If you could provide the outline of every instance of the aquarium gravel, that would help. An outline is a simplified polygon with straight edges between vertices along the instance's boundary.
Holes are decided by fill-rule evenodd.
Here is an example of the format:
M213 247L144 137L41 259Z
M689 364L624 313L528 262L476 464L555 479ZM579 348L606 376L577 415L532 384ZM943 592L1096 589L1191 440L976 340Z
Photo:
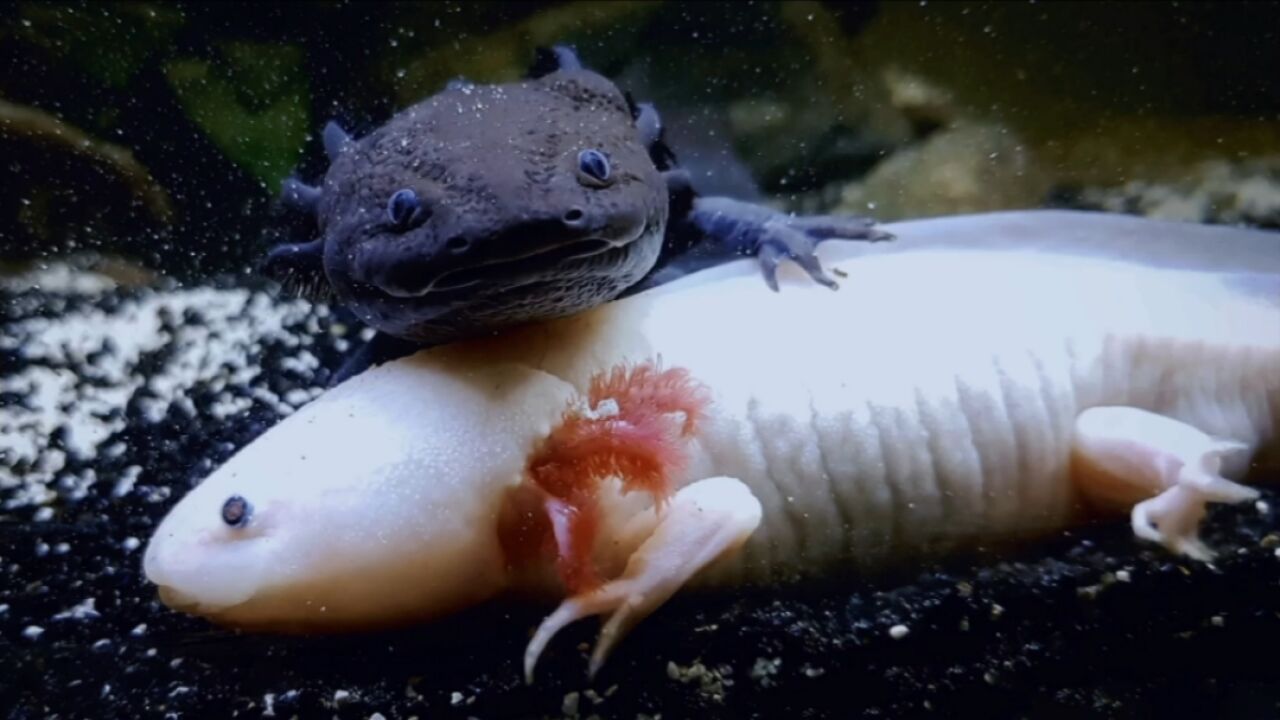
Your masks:
M323 308L248 286L117 288L106 278L61 265L6 281L0 286L0 684L0 709L6 718L499 718L1204 717L1280 716L1280 673L1269 658L1280 642L1280 500L1268 489L1259 503L1212 510L1205 538L1222 553L1213 566L1194 565L1136 543L1124 521L1066 533L1013 557L958 560L944 567L908 570L849 587L677 598L633 632L593 684L585 680L586 656L597 622L574 625L544 657L534 687L523 685L519 664L524 644L546 608L493 605L432 625L392 632L334 637L274 637L237 634L163 608L140 571L143 547L161 517L194 483L271 425L320 393L333 369L366 333L358 325Z

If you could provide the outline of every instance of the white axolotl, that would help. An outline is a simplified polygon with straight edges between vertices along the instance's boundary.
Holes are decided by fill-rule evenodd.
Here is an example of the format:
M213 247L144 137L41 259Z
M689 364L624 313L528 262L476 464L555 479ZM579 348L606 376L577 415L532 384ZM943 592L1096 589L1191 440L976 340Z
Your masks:
M437 618L506 592L562 599L527 646L526 673L557 630L586 615L608 615L590 663L593 673L626 631L684 587L819 579L964 548L1033 539L1097 517L1128 515L1137 537L1201 561L1213 556L1196 534L1208 503L1249 501L1257 491L1238 483L1258 452L1276 444L1280 419L1280 234L1085 213L1035 211L945 218L892 224L893 244L824 243L820 259L845 277L835 293L785 268L781 293L770 292L749 260L713 268L579 315L477 341L431 349L369 370L323 395L252 442L178 503L157 529L145 554L145 571L167 605L227 625L270 631L325 631L380 627Z

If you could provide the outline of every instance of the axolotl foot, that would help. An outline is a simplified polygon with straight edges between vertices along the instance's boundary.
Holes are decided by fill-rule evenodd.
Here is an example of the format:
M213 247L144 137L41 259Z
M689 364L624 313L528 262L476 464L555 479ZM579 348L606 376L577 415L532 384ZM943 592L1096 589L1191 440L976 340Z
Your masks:
M647 538L631 556L622 575L595 588L579 592L567 598L542 622L527 647L524 658L525 682L532 683L536 662L551 639L564 627L580 619L595 615L607 615L590 660L589 675L594 677L616 645L630 629L661 606L696 574L721 557L740 547L758 527L762 518L762 507L746 485L737 479L721 476L700 480L678 491L661 511L659 520Z
M676 490L671 481L687 466L687 443L697 432L711 399L705 388L680 368L663 369L658 361L633 365L623 364L593 378L586 396L571 402L558 426L539 445L526 468L527 483L514 489L515 508L502 535L508 560L517 565L528 561L528 549L546 545L546 534L554 538L558 571L568 598L539 626L525 653L525 678L531 683L536 662L553 637L568 624L593 615L607 615L590 663L593 676L618 642L636 624L657 609L704 568L740 547L759 528L763 508L744 482L725 476L704 478ZM620 479L622 494L637 491L651 495L652 508L633 514L610 531L603 531L601 485L609 479ZM625 567L616 577L602 578L595 569L595 551L601 544L626 558ZM535 520L539 503L546 509L546 524L540 532Z
M688 211L677 222L676 234L687 233L697 238L688 242L689 249L677 255L664 267L646 281L645 286L658 285L699 270L746 256L756 257L765 281L774 292L779 290L777 271L783 261L790 260L803 269L813 281L835 290L839 286L824 270L816 253L817 244L827 240L878 242L892 240L893 235L877 227L873 219L851 215L796 215L725 197L693 197L688 200ZM683 170L674 170L665 173L672 198L680 198L689 181ZM683 204L673 200L673 209Z
M1091 408L1080 414L1075 424L1072 471L1074 483L1097 505L1104 508L1129 510L1134 533L1140 539L1161 545L1171 552L1204 562L1212 561L1214 553L1199 537L1198 530L1210 502L1231 504L1258 499L1258 491L1222 477L1222 460L1230 454L1250 449L1246 444L1230 440L1216 439L1183 422L1134 407L1108 406Z
M833 289L838 287L837 283L826 275L816 254L817 243L829 239L838 239L874 242L891 240L892 235L875 227L872 220L857 216L824 215L820 216L798 216L776 213L760 225L755 245L755 252L767 283L774 291L778 291L777 268L782 259L789 258L803 268L814 281Z

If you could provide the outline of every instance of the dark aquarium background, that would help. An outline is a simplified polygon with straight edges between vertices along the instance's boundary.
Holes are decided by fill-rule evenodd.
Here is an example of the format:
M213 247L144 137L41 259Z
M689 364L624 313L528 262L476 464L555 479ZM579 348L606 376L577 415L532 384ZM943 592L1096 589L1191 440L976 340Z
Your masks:
M1089 527L1014 558L966 561L844 589L675 600L638 629L594 684L586 682L583 650L598 626L587 621L565 633L541 664L539 685L523 686L517 661L542 608L490 607L437 626L374 636L290 639L236 635L162 609L141 574L141 546L164 513L191 486L245 443L317 394L363 333L349 316L281 294L258 270L272 243L310 238L314 227L280 207L275 195L286 176L315 182L326 166L319 130L331 118L360 136L457 76L485 83L520 78L538 47L561 42L663 115L670 144L701 189L805 212L854 212L885 221L1013 208L1064 207L1280 229L1280 4L1270 3L922 2L10 2L0 8L0 718L419 718L1280 717L1280 559L1276 502L1213 511L1207 540L1237 550L1212 567L1186 565L1131 541L1127 526ZM906 622L909 637L891 640L887 629Z
M281 180L294 171L312 180L325 168L318 130L332 117L359 135L458 76L481 82L507 81L521 76L539 44L568 43L592 66L660 108L681 161L697 170L705 192L760 196L797 208L870 212L882 220L1051 204L1090 206L1185 219L1277 225L1276 201L1249 188L1275 186L1274 154L1280 152L1279 7L1273 3L844 3L819 2L387 3L369 2L17 3L0 8L0 94L5 166L0 187L0 232L7 261L89 250L118 254L155 270L204 276L250 268L275 230L271 202Z

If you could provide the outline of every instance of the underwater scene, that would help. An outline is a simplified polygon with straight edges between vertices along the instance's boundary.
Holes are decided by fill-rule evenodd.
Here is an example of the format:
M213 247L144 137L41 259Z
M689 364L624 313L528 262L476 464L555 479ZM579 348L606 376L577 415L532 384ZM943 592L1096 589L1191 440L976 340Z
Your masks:
M1280 2L675 2L19 2L0 5L0 718L42 718L1020 718L1280 718L1280 202Z

